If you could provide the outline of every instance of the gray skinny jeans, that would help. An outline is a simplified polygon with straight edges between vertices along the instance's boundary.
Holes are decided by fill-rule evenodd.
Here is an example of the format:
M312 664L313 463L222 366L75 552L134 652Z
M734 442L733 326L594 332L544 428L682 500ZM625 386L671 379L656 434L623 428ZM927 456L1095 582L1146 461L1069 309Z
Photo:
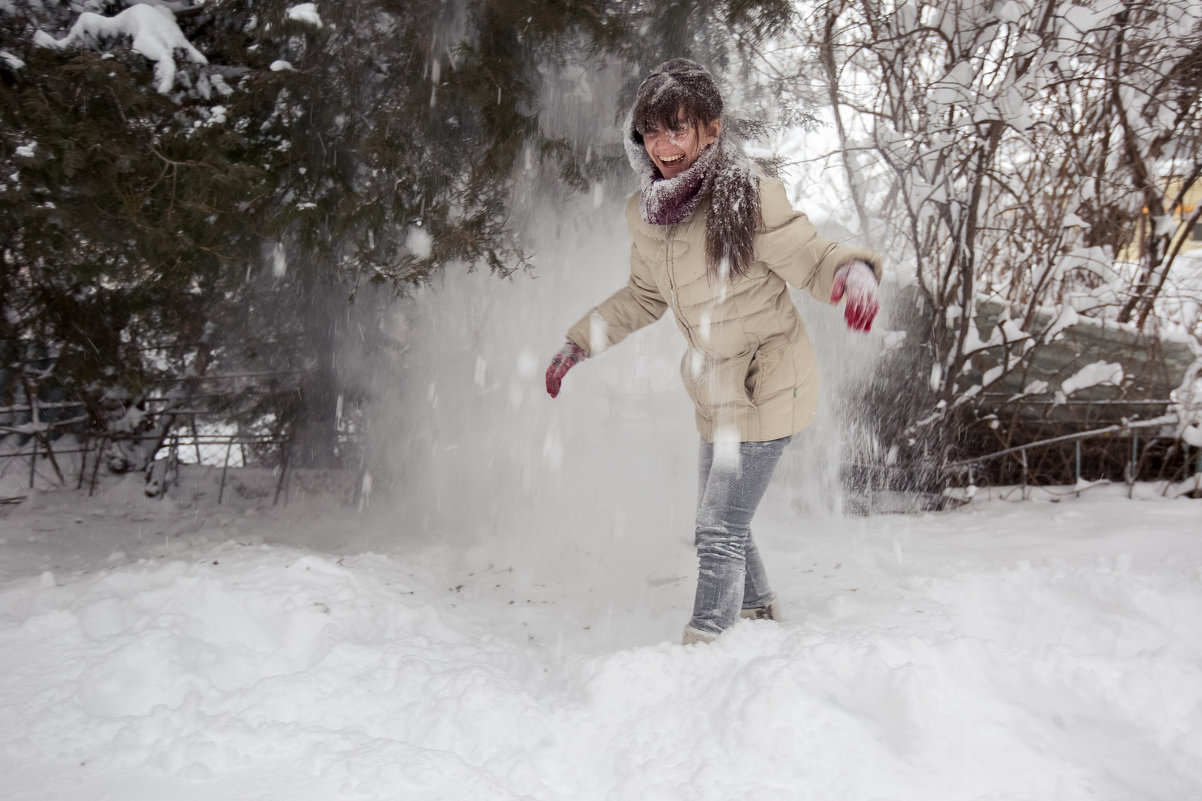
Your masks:
M695 538L699 564L698 580L693 613L689 625L701 631L717 634L736 623L740 610L764 606L774 599L760 555L751 535L750 524L790 436L772 441L738 443L738 459L720 457L715 464L715 445L703 441L700 448L699 469L699 496Z

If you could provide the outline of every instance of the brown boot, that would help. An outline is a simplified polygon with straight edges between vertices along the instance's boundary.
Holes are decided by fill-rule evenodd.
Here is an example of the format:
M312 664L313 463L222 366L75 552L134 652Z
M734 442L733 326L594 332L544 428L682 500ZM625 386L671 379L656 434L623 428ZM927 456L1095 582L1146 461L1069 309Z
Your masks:
M718 635L703 631L691 626L685 626L682 637L682 645L704 644L709 643L716 639Z
M739 616L744 619L759 620L769 620L778 621L781 619L779 602L775 599L766 605L758 607L742 609Z

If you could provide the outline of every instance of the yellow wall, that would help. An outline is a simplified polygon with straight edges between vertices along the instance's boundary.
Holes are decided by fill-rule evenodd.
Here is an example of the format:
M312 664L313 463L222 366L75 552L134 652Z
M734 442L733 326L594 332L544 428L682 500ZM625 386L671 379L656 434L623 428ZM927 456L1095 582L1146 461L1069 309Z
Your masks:
M1185 193L1182 205L1172 210L1173 218L1180 227L1191 216L1198 204L1202 202L1202 181L1198 181ZM1185 237L1181 249L1182 253L1202 248L1202 219L1190 230L1181 229L1174 238L1173 245ZM1139 222L1134 242L1120 256L1119 261L1138 261L1141 255L1143 241L1146 233L1148 222L1147 209L1145 209L1145 217ZM1167 183L1166 195L1173 196L1179 193L1183 178L1171 178Z

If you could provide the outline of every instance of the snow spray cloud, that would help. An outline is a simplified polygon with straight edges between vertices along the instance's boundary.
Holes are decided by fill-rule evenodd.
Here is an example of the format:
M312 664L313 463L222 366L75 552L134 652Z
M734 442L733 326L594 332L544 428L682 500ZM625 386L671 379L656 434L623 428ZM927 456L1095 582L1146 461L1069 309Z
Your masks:
M663 561L656 548L691 552L696 450L691 408L677 377L680 346L672 326L658 326L573 371L556 401L546 395L542 374L572 323L627 280L629 247L621 210L636 181L630 173L600 170L588 192L566 190L552 166L533 158L517 165L512 223L521 248L533 257L535 268L506 280L452 266L401 301L390 324L396 357L375 375L369 440L373 449L373 507L394 507L395 537L428 536L450 541L488 562L511 566L530 579L580 574L590 563L612 569ZM627 70L604 61L542 69L541 123L550 135L571 140L580 164L620 157L618 95Z
M535 255L536 269L505 280L452 267L402 301L389 324L396 347L390 364L375 364L370 435L374 507L390 506L395 537L430 536L450 541L497 563L521 561L531 579L604 564L607 571L672 553L691 554L698 442L691 405L678 379L683 344L673 326L661 322L574 370L554 402L543 391L543 372L571 324L627 280L629 245L621 208L636 182L629 173L592 192L567 196L555 178L533 165L516 181L523 246ZM840 429L842 393L855 382L877 347L870 338L849 336L840 313L797 294L825 371L821 420L790 448L773 491L776 501L808 513L840 511L841 462L849 436ZM545 75L545 121L579 134L583 158L595 157L608 143L620 154L616 95L624 71L606 67ZM604 97L592 128L587 125L585 109Z
M565 215L547 216L542 230L527 229L526 235L541 248L538 274L503 280L484 274L450 270L403 301L395 322L397 338L405 343L393 371L380 374L370 439L377 450L374 505L392 504L397 536L428 535L483 552L480 560L510 566L519 557L526 576L563 576L603 562L609 570L656 558L650 551L666 547L691 548L696 443L691 408L676 375L679 343L671 326L657 326L575 370L554 402L544 392L543 371L575 318L626 280L628 246L618 213L607 203L599 214L583 196ZM574 231L573 220L602 220Z

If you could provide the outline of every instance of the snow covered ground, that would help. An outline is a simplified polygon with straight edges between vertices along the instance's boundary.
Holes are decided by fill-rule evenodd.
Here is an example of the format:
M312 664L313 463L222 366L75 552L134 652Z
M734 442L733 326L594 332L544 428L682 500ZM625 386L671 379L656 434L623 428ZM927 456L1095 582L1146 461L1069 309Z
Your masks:
M418 294L396 327L405 349L395 371L363 363L381 407L373 421L373 491L361 510L346 489L319 476L296 476L287 506L272 507L274 479L239 469L220 506L214 474L191 469L165 500L146 499L140 479L105 479L92 500L72 491L42 492L0 510L0 793L2 801L382 800L427 801L833 801L1198 801L1202 794L1202 502L1109 486L1018 500L981 497L958 511L910 516L843 517L836 469L850 416L835 413L889 336L848 337L838 313L798 298L823 364L824 407L819 423L789 448L755 526L788 620L741 624L710 646L676 645L691 606L695 565L691 541L696 448L691 409L676 376L680 337L666 321L572 371L554 403L542 393L542 371L570 323L625 280L627 240L591 221L549 246L538 281L449 274L436 292Z
M211 474L187 472L173 499L149 501L136 480L109 485L93 502L74 492L40 493L0 514L0 797L67 801L191 799L556 799L622 801L629 799L935 799L1188 801L1202 795L1202 505L1107 487L1020 502L994 497L950 513L862 518L803 514L782 493L766 507L757 529L789 617L784 623L744 622L710 646L675 645L691 604L693 561L686 534L657 536L634 530L560 542L553 531L497 532L476 539L413 532L397 509L379 503L360 514L329 491L295 492L291 504L271 509L271 479L246 470L219 507Z

